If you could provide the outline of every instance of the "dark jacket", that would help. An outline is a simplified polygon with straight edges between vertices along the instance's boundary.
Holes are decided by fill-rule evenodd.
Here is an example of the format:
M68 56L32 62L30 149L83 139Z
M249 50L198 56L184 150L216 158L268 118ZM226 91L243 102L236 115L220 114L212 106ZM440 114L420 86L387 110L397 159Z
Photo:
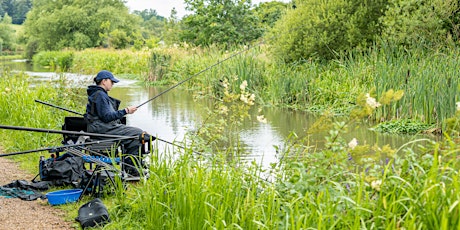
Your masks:
M121 118L127 114L124 109L118 110L120 104L120 100L110 97L107 93L102 87L95 85L89 85L87 91L88 99L88 103L86 109L86 115L89 121L92 122L95 120L99 120L105 123L109 123L115 121L119 122Z

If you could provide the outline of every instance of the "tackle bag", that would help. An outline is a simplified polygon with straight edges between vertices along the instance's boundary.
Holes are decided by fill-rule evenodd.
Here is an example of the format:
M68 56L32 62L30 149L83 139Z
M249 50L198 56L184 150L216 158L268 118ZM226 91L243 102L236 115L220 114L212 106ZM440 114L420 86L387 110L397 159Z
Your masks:
M109 214L107 209L100 199L96 198L81 206L79 210L78 211L78 215L76 219L74 220L78 221L83 229L90 227L101 226L105 225L105 224L110 222L110 219Z
M77 157L67 153L57 158L40 159L39 166L39 175L41 181L49 181L55 186L60 186L71 185L78 188L85 176L85 172L84 161L81 157Z

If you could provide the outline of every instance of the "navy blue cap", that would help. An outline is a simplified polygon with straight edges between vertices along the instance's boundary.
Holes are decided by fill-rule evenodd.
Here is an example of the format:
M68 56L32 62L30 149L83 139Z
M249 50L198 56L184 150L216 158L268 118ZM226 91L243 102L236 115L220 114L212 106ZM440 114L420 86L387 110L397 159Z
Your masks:
M114 83L118 83L119 81L119 80L115 78L111 72L106 70L101 70L103 71L100 71L97 75L94 80L97 82L102 81L104 79L109 79L113 81Z

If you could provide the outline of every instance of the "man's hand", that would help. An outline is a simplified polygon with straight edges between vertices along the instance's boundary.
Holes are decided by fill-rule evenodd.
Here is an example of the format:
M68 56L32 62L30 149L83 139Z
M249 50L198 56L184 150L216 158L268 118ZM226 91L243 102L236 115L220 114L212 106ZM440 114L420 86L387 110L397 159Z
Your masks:
M128 106L125 110L127 114L132 114L137 111L137 107L133 106Z

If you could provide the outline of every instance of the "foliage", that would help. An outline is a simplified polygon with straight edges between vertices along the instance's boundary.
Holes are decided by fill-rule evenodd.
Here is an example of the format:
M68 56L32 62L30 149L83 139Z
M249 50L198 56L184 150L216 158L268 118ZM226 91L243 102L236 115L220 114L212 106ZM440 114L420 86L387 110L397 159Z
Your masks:
M132 74L146 77L148 74L148 63L150 56L150 52L146 51L117 50L109 49L111 50L103 49L88 49L81 51L74 51L73 62L70 71L90 74L94 74L103 69L109 70L115 74Z
M21 24L25 21L26 17L26 15L30 10L32 7L32 0L2 0L0 6L0 15L4 16L2 15L8 14L11 18L12 16L12 23L15 24Z
M400 119L402 120L397 120L379 123L373 129L376 131L384 133L405 134L413 135L422 133L427 132L434 126L406 119Z
M182 20L184 28L182 32L181 39L186 42L191 43L197 46L208 46L214 44L228 46L241 44L245 44L260 37L262 33L261 28L258 28L258 21L251 9L251 0L185 0L186 9L194 13L186 16Z
M260 23L260 27L264 28L264 30L266 30L274 26L274 25L283 14L290 5L286 3L274 1L270 1L272 2L262 2L257 5L253 10L255 15L259 20L258 20Z
M269 34L265 35L266 39L271 43L274 55L285 62L293 62L311 59L333 59L339 56L337 54L357 48L365 48L374 42L374 37L379 34L382 27L378 20L382 15L386 6L387 0L369 1L357 1L335 0L331 1L315 0L306 0L296 2L296 8L292 10L288 10L285 16L278 21L273 29Z
M74 51L49 51L47 52L41 52L34 56L33 59L33 63L41 65L41 66L50 67L52 71L58 70L63 71L67 71L73 64Z
M382 39L387 42L393 43L396 45L402 45L408 47L417 47L421 45L426 45L430 47L437 46L445 46L452 42L458 41L460 34L458 26L459 22L459 15L458 10L459 8L458 1L448 0L425 0L421 1L417 0L389 0L389 7L384 16L381 20L384 27Z
M166 19L163 17L158 15L156 11L151 9L150 10L136 11L132 12L142 17L143 21L141 24L142 30L142 36L146 41L146 45L150 48L154 48L159 41L159 40L163 38L164 31L165 29L165 25ZM157 40L152 44L148 44L149 39L152 40Z
M25 33L29 40L28 45L29 53L46 50L58 50L67 47L72 47L80 49L100 46L105 45L112 47L112 42L114 42L116 47L126 47L134 33L139 30L138 16L130 15L122 0L105 0L96 2L91 0L75 1L70 2L62 0L46 0L44 1L34 1L34 6L28 15L25 25Z
M208 112L208 116L202 120L205 121L193 133L189 133L191 140L201 146L206 148L201 151L212 152L223 148L227 151L232 152L238 156L242 153L245 153L244 147L240 142L240 134L242 122L246 119L250 119L249 110L254 104L256 96L248 91L248 82L245 80L241 81L238 76L225 76L220 81L213 84L218 92L217 95L219 95L213 102L212 108ZM207 121L217 121L209 124ZM241 84L237 85L239 81Z
M0 79L0 123L4 125L15 126L32 127L46 129L60 130L66 113L58 110L35 103L33 99L38 99L45 100L50 103L59 105L76 111L76 105L81 105L75 89L70 88L66 79L62 78L56 82L35 83L33 86L30 82L30 76L23 73L2 72ZM45 146L60 146L62 138L59 135L42 133L10 130L1 129L0 132L2 139L1 144L3 148L4 152L11 152L42 148ZM28 170L35 173L37 169L37 165L39 154L35 153L31 153L23 155L18 155L13 158L19 160L28 166Z
M7 50L13 50L15 49L14 44L15 46L15 34L11 26L12 20L6 13L1 19L0 24L0 51Z

